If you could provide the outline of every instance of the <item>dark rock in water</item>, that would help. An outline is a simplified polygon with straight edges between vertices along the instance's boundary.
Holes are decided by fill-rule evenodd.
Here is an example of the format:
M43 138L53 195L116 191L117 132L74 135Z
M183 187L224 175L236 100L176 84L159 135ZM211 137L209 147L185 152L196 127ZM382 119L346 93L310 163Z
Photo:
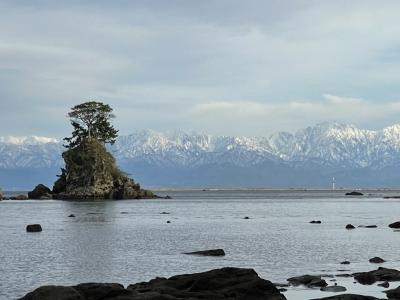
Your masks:
M301 276L293 277L286 280L292 285L295 286L302 285L306 286L310 288L317 287L324 287L328 285L325 280L322 279L321 276L308 275L305 275Z
M242 219L251 219L247 216Z
M400 228L400 221L392 223L388 226L391 228L395 228L396 229Z
M351 224L347 224L345 228L351 230L352 229L356 229L354 228L356 227Z
M342 277L346 278L349 277L353 277L353 275L351 274L345 273L341 273L343 274L336 274L335 277Z
M49 188L42 184L40 184L36 186L32 191L28 192L28 195L29 199L51 199L52 197L52 192Z
M313 300L379 300L379 299L374 297L368 296L359 295L353 294L339 294L341 295L337 295L329 297L324 298L312 299Z
M339 292L343 292L347 290L345 287L336 285L332 285L334 286L329 286L323 287L319 290L326 292L335 292L335 293Z
M152 299L169 300L188 299L195 300L206 299L221 300L225 299L248 300L252 299L279 300L284 300L286 299L271 282L259 278L256 272L251 269L229 268L223 268L201 273L175 276L168 279L162 278L158 278L146 283L141 283L128 286L128 290L132 291L134 296L133 299Z
M270 300L287 300L271 282L260 278L255 271L251 269L231 268L223 268L201 273L174 276L168 279L164 278L157 278L149 281L131 285L125 290L122 285L110 283L91 283L68 287L56 286L48 286L39 288L18 300L133 300L179 300L183 299L200 300L210 299L217 300L253 300L257 299Z
M350 263L350 261L343 261L341 262L340 263L340 264L345 265L349 265Z
M43 286L29 293L23 297L18 300L56 300L54 299L61 300L86 300L77 290L72 287L56 286Z
M383 263L386 261L379 257L374 257L368 260L370 261L368 262L373 263Z
M10 197L10 200L28 200L28 196L23 194L21 194L16 196Z
M363 196L364 194L360 192L354 191L350 192L349 192L344 195L348 196Z
M71 214L67 217L74 218L76 216L73 214Z
M363 284L367 284L369 285L374 283L378 281L400 281L400 271L399 271L395 269L391 269L380 267L376 270L366 272L354 273L353 275L355 279L356 280L360 283Z
M162 212L159 214L167 215L171 213L168 212Z
M378 284L376 285L386 288L390 287L389 286L389 282L385 281L385 282Z
M396 300L400 299L400 286L395 289L391 289L391 290L384 291L384 293L386 293L388 299L391 300L391 299Z
M26 226L26 231L29 232L41 232L42 230L42 228L40 224L31 224Z
M172 222L168 220L166 223L168 224Z
M354 276L354 279L358 282L363 285L370 285L375 283L378 279L375 275L367 272L362 272L364 273L360 273Z
M225 256L225 253L223 249L214 249L210 250L208 250L198 251L185 253L183 254L192 255L211 256Z
M139 184L136 183L118 168L112 155L106 149L103 143L94 138L87 138L77 146L68 150L62 154L65 162L65 169L62 169L62 173L59 178L55 183L53 189L55 199L73 199L77 200L82 199L88 200L93 199L133 199L158 198L150 191L141 189Z
M361 225L357 227L366 228L376 228L379 226L375 225L367 225L365 226Z
M308 223L312 224L319 224L323 223L319 220L313 220Z

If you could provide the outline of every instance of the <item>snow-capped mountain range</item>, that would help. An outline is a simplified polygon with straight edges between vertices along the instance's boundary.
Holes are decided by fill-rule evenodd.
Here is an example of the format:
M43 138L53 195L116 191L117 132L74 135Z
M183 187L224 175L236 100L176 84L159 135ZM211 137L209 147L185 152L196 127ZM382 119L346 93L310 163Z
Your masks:
M376 182L385 183L381 173L387 169L399 168L400 176L400 125L395 125L376 131L361 129L354 126L335 123L322 123L297 131L296 133L280 132L267 137L248 137L214 136L203 134L179 132L163 133L148 130L136 132L127 136L121 136L110 149L123 169L134 174L135 178L139 177L149 185L196 185L196 179L200 185L230 185L229 177L233 185L241 184L240 177L243 181L243 186L253 186L252 182L258 186L266 180L265 185L273 181L274 185L283 186L302 184L319 186L320 176L324 176L323 185L327 184L328 176L351 177L357 182L357 175L362 183L368 174L375 174L368 180L369 184ZM0 137L0 173L6 174L8 170L57 169L62 166L61 154L63 150L62 142L52 138L33 136L35 137ZM303 180L295 179L294 174L302 175ZM246 178L239 176L246 173Z

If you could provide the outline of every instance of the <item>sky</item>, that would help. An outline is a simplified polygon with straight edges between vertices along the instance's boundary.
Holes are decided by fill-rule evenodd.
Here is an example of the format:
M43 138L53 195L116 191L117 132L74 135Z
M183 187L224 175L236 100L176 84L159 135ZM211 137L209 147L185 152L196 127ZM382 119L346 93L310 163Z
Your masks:
M205 0L87 1L27 0L23 1L1 0L0 5L0 104L1 118L0 135L36 135L57 137L68 136L72 130L66 115L72 106L90 100L102 101L113 106L116 117L114 124L121 134L128 134L140 129L194 131L211 134L265 136L278 131L291 131L321 122L330 121L353 124L362 128L377 129L400 122L400 1L331 1Z

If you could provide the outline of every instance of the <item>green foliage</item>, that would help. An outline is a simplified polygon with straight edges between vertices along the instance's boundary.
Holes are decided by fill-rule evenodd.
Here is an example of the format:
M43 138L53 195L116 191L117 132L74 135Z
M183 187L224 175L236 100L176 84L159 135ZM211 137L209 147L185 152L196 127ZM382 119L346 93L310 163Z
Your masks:
M73 148L81 144L84 139L90 138L94 138L104 143L108 143L113 144L118 136L118 131L112 125L110 120L116 117L112 112L114 110L107 104L101 102L89 101L72 107L70 113L69 111L68 116L74 129L71 137L63 138L67 143L66 148Z

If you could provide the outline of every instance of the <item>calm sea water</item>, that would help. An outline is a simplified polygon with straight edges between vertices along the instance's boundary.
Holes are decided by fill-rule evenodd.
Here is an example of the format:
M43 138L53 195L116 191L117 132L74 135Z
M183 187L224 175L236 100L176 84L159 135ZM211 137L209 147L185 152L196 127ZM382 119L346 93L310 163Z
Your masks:
M380 192L371 194L366 198L344 198L341 193L284 191L280 192L263 191L183 191L167 193L174 198L170 200L144 200L85 202L47 201L0 201L0 299L15 299L40 286L49 284L70 285L82 282L118 282L126 285L160 276L166 277L178 274L204 271L225 266L254 268L261 277L276 282L285 282L288 277L306 274L335 274L370 270L378 267L368 262L369 258L379 256L387 260L386 267L400 268L400 232L393 231L386 225L400 219L400 199L382 199ZM339 279L338 283L346 286L350 292L384 297L379 287L354 284L352 279ZM289 300L300 300L333 295L297 287L284 293ZM181 253L212 248L224 248L227 255L223 257L199 257L185 255ZM44 230L40 233L25 233L25 226L31 223L40 223ZM349 231L344 228L347 223L358 225L379 225L376 229L359 228ZM344 266L338 263L344 260L351 260L352 264ZM322 224L308 224L312 220L321 220ZM71 214L75 214L77 218L67 218Z

